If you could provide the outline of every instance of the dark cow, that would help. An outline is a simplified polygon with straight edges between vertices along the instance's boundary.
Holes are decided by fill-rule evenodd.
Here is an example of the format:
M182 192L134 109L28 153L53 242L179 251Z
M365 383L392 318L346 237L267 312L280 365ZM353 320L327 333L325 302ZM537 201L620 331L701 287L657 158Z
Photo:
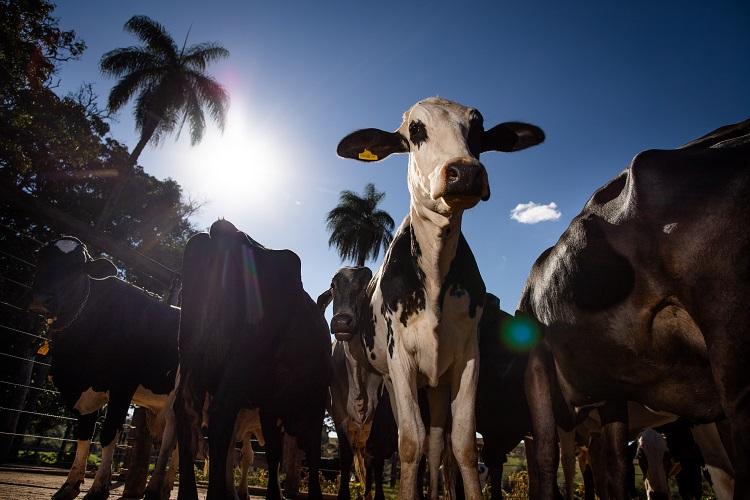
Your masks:
M46 315L53 320L50 337L52 360L50 373L64 403L78 418L76 437L78 441L74 463L64 484L52 497L56 500L71 499L78 495L82 483L98 410L107 404L107 414L101 430L102 461L93 483L85 498L89 500L107 498L109 491L112 459L119 433L131 402L144 407L153 413L160 413L166 405L168 394L173 390L177 363L177 333L180 311L160 301L158 297L116 278L117 270L109 260L102 258L92 259L83 243L77 238L66 236L44 246L39 252L30 308Z
M545 251L533 266L518 308L542 323L544 340L530 354L526 385L542 477L543 498L551 498L556 472L555 416L562 426L568 425L574 407L603 402L600 408L604 446L614 451L610 487L616 498L625 498L625 452L627 429L627 401L639 402L650 408L688 418L694 422L712 422L726 415L731 423L731 436L723 436L734 452L735 498L750 498L750 372L745 365L750 357L750 310L745 303L750 293L750 234L745 225L750 216L750 121L724 127L677 150L648 150L636 156L628 168L593 195L554 247Z
M209 233L200 233L192 237L186 246L183 263L183 286L179 338L179 372L175 406L180 468L179 495L181 499L197 499L193 459L205 395L210 395L208 434L209 442L209 500L236 498L231 464L226 461L232 446L236 415L243 408L259 408L269 470L268 499L282 498L278 477L282 448L281 425L286 433L297 438L298 445L305 451L309 470L309 498L322 498L318 475L323 414L326 406L330 368L329 337L324 318L303 288L301 280L301 261L292 251L266 249L226 221L220 220L212 225Z
M341 471L338 498L342 500L350 498L349 480L353 462L360 480L364 480L368 493L374 480L377 499L382 495L382 473L383 463L395 450L392 441L398 438L388 393L384 388L382 375L373 369L367 359L362 337L352 333L359 331L359 325L372 323L372 318L366 289L372 277L372 272L368 267L344 267L333 276L330 288L320 295L317 302L323 312L333 301L333 316L331 322L331 331L336 337L332 354L331 411L339 438L339 450ZM372 472L366 463L378 469Z
M527 352L533 337L528 336L534 333L523 319L516 320L513 316L500 309L499 299L488 292L480 325L480 361L476 408L477 430L483 438L482 458L489 471L492 500L502 499L502 472L507 453L517 446L531 430L531 422L523 384L527 360Z
M485 132L482 115L476 110L441 98L429 98L414 105L404 114L401 126L394 132L372 129L358 130L342 139L337 149L339 156L368 162L380 160L394 153L409 153L408 184L411 197L409 212L396 233L381 267L368 288L369 303L374 321L360 329L369 363L392 382L399 432L399 453L401 461L400 497L410 499L415 497L418 464L425 448L426 429L420 415L417 388L427 387L430 410L428 460L434 464L441 461L446 426L450 424L451 443L469 499L481 496L476 465L475 402L478 373L478 349L477 328L484 303L485 287L470 248L460 231L463 213L490 195L487 173L479 158L486 151L516 151L541 143L545 136L538 127L521 123L502 123Z

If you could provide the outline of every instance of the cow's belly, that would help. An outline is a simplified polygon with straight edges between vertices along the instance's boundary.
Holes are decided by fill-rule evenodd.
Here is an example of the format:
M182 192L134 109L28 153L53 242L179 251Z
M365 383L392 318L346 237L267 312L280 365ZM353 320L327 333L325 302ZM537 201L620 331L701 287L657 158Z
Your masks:
M547 337L553 348L558 378L565 399L573 406L581 406L605 400L612 394L625 394L629 399L643 403L651 408L701 420L712 420L720 414L720 405L708 362L707 351L701 333L686 311L677 305L661 306L661 301L645 305L628 303L602 313L579 315L573 323L558 323L548 328Z
M92 414L102 408L108 402L109 393L96 391L90 387L80 395L73 408L82 415Z
M139 385L134 395L132 400L134 404L148 409L155 413L159 413L165 406L169 397L167 394L156 394L141 385Z

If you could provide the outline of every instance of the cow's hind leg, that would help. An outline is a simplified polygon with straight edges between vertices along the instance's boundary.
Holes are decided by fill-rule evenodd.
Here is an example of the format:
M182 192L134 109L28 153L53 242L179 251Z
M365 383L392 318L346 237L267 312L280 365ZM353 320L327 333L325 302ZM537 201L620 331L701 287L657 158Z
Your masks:
M348 500L351 498L350 493L350 484L351 472L354 458L352 449L343 426L337 426L336 432L339 437L339 448L340 474L339 489L337 497L338 500Z
M430 500L437 500L439 497L439 485L440 467L443 460L443 455L445 439L445 428L448 417L448 412L450 404L450 388L448 384L441 384L437 388L427 388L427 395L429 406L429 423L428 446L427 454L428 458L430 489ZM445 487L447 492L455 486L446 482Z
M183 500L198 500L196 481L195 477L194 460L197 444L194 438L193 425L198 425L198 414L188 396L184 395L184 389L178 388L174 404L175 424L179 455L179 472L178 499Z
M219 500L236 499L236 491L234 481L233 464L235 423L237 417L238 409L228 398L215 397L212 401L210 411L210 422L208 427L209 443L209 485L206 500Z
M277 422L277 416L261 409L260 414L261 424L266 443L266 453L268 472L268 483L266 493L266 500L281 500L283 497L279 480L279 468L282 458L282 434Z
M91 488L83 500L102 500L109 496L112 462L119 434L126 417L128 408L135 392L135 388L112 392L108 404L106 417L101 432L100 439L102 447L102 459Z
M323 496L320 484L319 470L321 457L320 442L324 412L314 412L312 418L307 421L305 426L304 445L304 450L308 467L308 498L314 500L322 500Z
M75 435L77 440L77 444L75 458L66 480L60 489L52 496L52 500L70 500L76 497L80 491L80 487L83 482L93 433L98 412L83 415L78 417Z

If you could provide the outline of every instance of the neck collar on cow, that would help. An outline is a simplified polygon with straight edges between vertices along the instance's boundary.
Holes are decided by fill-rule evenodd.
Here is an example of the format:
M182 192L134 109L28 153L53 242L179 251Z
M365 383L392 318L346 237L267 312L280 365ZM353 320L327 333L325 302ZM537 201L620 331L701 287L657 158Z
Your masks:
M90 296L91 290L91 279L87 277L85 281L85 290L82 299L78 308L75 312L70 319L64 319L64 323L60 326L53 323L53 325L50 329L51 333L56 333L66 329L70 327L80 316L87 304Z
M432 278L436 280L436 285L438 288L449 271L457 250L461 230L462 210L449 216L444 215L433 211L418 207L412 204L410 208L410 215L412 230L412 254L416 256L419 265L425 273L428 280Z

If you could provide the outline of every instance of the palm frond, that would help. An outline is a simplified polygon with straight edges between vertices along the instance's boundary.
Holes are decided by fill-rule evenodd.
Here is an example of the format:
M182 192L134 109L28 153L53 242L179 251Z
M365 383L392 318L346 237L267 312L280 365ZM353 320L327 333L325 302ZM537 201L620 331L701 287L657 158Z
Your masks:
M153 85L158 77L158 73L152 69L144 69L135 71L124 76L111 90L108 99L108 108L111 112L115 112L125 105L138 91Z
M221 130L224 129L229 102L229 98L228 94L221 84L209 76L192 70L187 70L186 75L196 93L201 106L206 108L214 121L215 121Z
M130 18L125 24L124 28L137 36L146 43L147 47L153 51L159 53L172 60L176 60L178 51L176 44L163 25L152 19L146 16L141 15L137 15Z
M108 76L117 77L126 74L147 69L152 69L162 65L162 61L154 54L139 47L132 46L112 50L104 54L100 61L100 70L104 76Z
M229 51L219 44L211 42L192 45L182 58L182 63L187 67L200 71L204 71L208 63L229 57Z

